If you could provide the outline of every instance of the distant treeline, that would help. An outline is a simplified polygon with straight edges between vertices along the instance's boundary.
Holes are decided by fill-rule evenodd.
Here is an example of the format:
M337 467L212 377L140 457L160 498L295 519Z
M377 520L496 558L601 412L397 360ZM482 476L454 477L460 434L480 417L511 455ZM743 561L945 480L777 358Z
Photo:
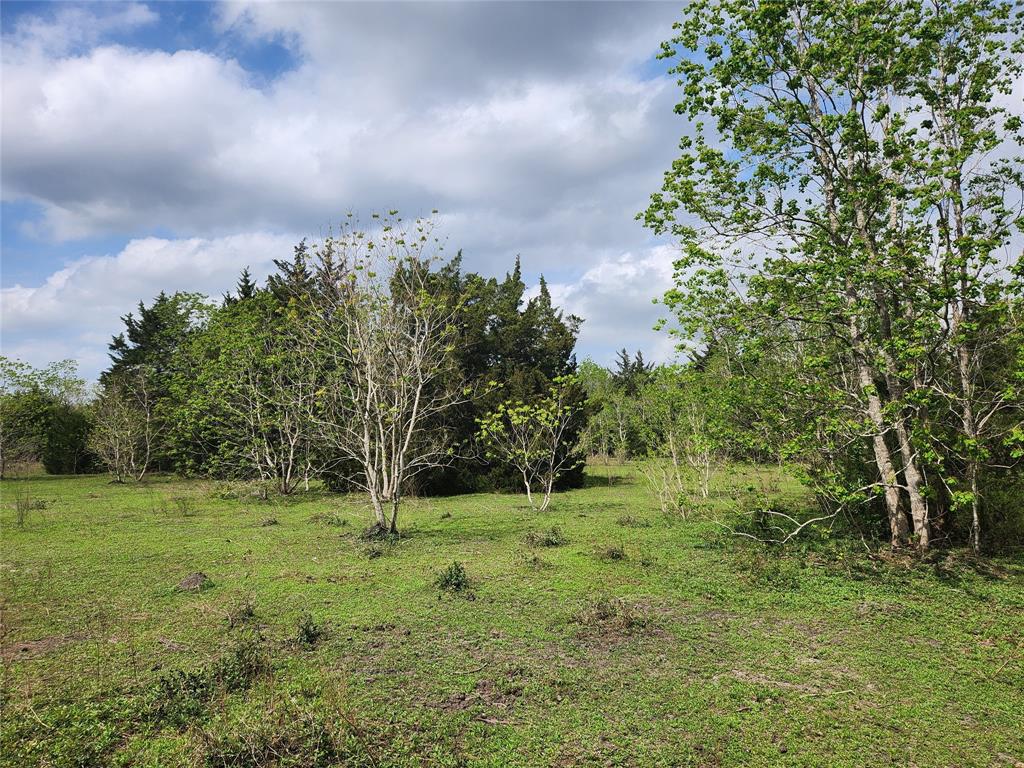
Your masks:
M123 317L124 329L110 343L111 362L91 399L67 362L38 371L12 361L5 362L3 463L38 459L53 474L111 469L120 480L154 470L214 478L262 479L284 494L316 477L343 491L358 469L317 435L318 384L335 363L321 358L310 336L324 317L312 317L326 306L317 298L339 290L351 266L338 262L329 242L313 248L302 241L288 260L280 260L264 285L257 285L245 269L234 290L215 302L197 293L162 293ZM453 383L466 395L454 398L442 417L446 456L418 474L405 492L436 494L521 488L521 478L505 464L486 460L477 438L479 420L503 401L534 401L547 395L554 380L576 373L574 350L580 320L555 308L543 277L536 296L527 299L519 262L501 280L463 271L461 253L446 263L405 265L425 272L423 285L435 299L455 308L450 338L444 343L452 364L445 372L453 381L431 383L434 392ZM574 416L559 452L575 452L587 417L582 388L570 388ZM583 468L576 462L556 480L559 487L580 485ZM414 439L422 440L434 425L427 423Z

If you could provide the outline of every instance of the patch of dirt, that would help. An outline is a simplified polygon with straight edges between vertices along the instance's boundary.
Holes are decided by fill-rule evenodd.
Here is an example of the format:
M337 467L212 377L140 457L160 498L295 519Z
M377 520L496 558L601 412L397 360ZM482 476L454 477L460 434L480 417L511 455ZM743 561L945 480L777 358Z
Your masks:
M71 642L76 638L72 636L50 636L35 640L31 640L12 643L0 648L0 656L6 661L37 658L55 650Z
M774 679L761 673L738 669L716 675L711 679L716 682L723 677L730 677L736 680L799 693L804 697L821 696L838 696L856 693L852 688L836 689L804 683L800 683Z
M472 691L454 693L435 706L440 709L447 712L463 711L476 706L507 711L512 707L523 691L523 686L517 675L511 674L499 683L489 678L483 678L477 681ZM487 722L501 722L495 718L480 718Z
M160 637L158 641L166 650L174 652L183 651L188 649L188 646L184 645L173 640Z
M209 588L213 586L212 580L203 573L197 571L186 576L176 587L177 591L190 592L198 592Z

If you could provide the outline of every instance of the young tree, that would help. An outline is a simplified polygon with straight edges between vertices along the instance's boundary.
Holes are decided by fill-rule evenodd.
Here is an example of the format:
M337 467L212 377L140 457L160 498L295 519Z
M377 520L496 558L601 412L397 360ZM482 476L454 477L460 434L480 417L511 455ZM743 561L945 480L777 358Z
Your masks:
M724 415L726 391L725 382L712 376L709 372L675 366L659 367L638 393L639 405L648 443L652 446L644 468L644 472L664 511L684 512L685 500L691 489L703 499L708 499L712 473L726 457L728 426Z
M533 489L539 485L542 493L542 499L538 509L542 512L548 508L554 486L561 474L580 465L583 460L568 442L572 425L576 420L580 408L575 377L564 376L554 379L547 396L530 401L512 400L502 403L495 409L478 420L480 439L486 447L488 457L510 465L521 475L529 504L534 508Z
M140 366L134 369L122 370L117 374L107 377L93 404L94 427L90 435L90 446L107 468L116 483L122 483L129 479L140 481L148 471L162 426L155 415L156 402L151 370Z
M393 213L380 219L377 230L363 231L350 221L320 249L341 263L331 268L337 278L330 291L319 291L307 316L308 347L324 367L325 380L318 393L317 435L333 453L352 484L368 492L378 533L396 533L400 504L409 482L423 471L447 464L453 458L445 416L469 394L455 362L454 348L459 302L431 288L429 273L443 248L429 219L406 224Z

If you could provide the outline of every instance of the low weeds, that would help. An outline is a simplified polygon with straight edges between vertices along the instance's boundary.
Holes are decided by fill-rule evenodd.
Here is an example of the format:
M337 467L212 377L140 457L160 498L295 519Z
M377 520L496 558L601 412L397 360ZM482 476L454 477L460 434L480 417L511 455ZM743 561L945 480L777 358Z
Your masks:
M617 631L623 633L630 633L645 629L652 625L653 621L646 609L623 599L605 595L601 595L589 601L573 615L573 619L584 631L593 632Z
M300 617L297 629L296 642L299 646L308 649L313 649L327 636L326 628L315 620L311 613L307 612Z
M252 623L256 620L256 612L254 604L251 598L246 598L238 603L228 614L227 621L229 628L234 628Z
M558 527L553 527L549 529L541 531L531 531L526 534L524 541L527 546L532 548L545 547L557 547L565 545L568 541L567 537L563 533Z
M737 556L737 564L747 583L761 587L781 591L790 591L799 589L802 581L802 575L805 565L804 561L787 556L780 552L761 548L750 547Z
M19 493L15 496L14 504L15 514L15 521L18 528L23 528L28 521L29 513L33 511L39 511L44 510L48 507L48 503L44 500Z
M342 765L354 768L379 765L377 760L353 718L333 706L292 696L284 696L258 702L255 710L244 715L222 713L197 730L194 764L211 768L262 768L267 765L282 768L325 768Z
M208 704L220 693L228 694L248 690L256 680L270 670L270 660L262 636L254 632L238 638L231 647L212 663L198 670L175 670L160 676L151 691L151 718L157 722L181 728L195 720L204 718L208 713Z
M440 572L435 580L435 585L442 591L456 594L471 595L471 581L466 571L464 566L461 562L455 561L450 564L447 568Z
M182 517L189 517L194 516L197 512L193 499L188 496L176 496L171 499L175 512Z

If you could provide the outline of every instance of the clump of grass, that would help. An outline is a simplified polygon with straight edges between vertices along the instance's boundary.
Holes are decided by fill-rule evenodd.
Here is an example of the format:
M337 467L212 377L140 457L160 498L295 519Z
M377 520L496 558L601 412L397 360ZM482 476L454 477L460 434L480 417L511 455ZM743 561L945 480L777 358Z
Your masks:
M244 487L237 482L221 481L214 486L210 493L210 497L226 500L232 500L240 498L243 494Z
M251 623L256 620L256 613L254 604L249 597L243 600L230 611L227 618L229 628L233 628Z
M617 562L629 559L622 544L612 545L600 548L597 552L598 559L609 562Z
M632 632L646 628L652 624L651 616L642 608L625 600L605 595L601 595L591 600L574 614L574 620L586 630L593 631L607 631Z
M530 547L556 547L561 546L567 543L567 539L558 527L553 527L547 530L528 532L524 538L526 545Z
M205 667L195 670L175 670L160 676L151 691L151 716L157 721L177 727L188 725L191 721L205 717L208 705L218 692L231 693L248 690L256 679L270 669L270 661L262 639L257 632L237 639L233 645L216 660Z
M316 513L310 517L310 522L314 524L339 527L348 527L348 519L337 512L332 511L330 512Z
M193 516L196 512L193 501L189 496L176 496L171 499L176 511L181 517L188 517Z
M454 593L470 593L471 582L463 564L455 560L446 568L441 572L435 580L435 585L443 591Z
M305 612L300 618L297 629L296 641L299 646L309 649L315 648L326 635L326 630L324 626L316 622L311 613Z
M651 523L648 519L636 517L632 515L624 515L616 519L616 524L622 527L637 528L647 528L651 526Z
M543 570L553 567L551 563L536 554L524 555L525 565L535 570Z

